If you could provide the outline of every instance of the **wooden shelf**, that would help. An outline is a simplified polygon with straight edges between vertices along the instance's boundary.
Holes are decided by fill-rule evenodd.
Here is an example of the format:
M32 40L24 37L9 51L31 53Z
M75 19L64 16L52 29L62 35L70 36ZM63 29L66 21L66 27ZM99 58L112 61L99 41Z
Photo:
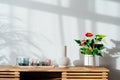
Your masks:
M0 80L35 80L33 79L38 80L108 80L108 76L109 70L107 68L101 67L75 67L64 68L52 67L47 67L45 68L37 66L33 67L35 66L29 67L31 66L21 66L23 67L19 66L0 66Z

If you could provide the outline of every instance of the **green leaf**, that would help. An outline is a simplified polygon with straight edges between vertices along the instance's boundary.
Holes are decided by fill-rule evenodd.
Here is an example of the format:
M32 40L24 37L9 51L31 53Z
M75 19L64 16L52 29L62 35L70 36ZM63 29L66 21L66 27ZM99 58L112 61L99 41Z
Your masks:
M96 49L93 49L93 56L98 55L98 49L94 48Z
M85 54L86 53L81 51L81 54Z
M102 57L104 56L100 53L97 54Z
M90 44L91 48L94 48L94 42L95 44L94 39L92 39Z
M101 34L97 34L95 40L98 41L102 41L102 39L106 37L105 35Z
M83 47L81 48L80 49L83 54L92 54L92 52L90 48L86 47Z
M82 45L80 40L75 40L76 43L79 44L80 47Z
M103 50L105 48L103 44L97 44L97 49L99 50Z
M86 39L85 45L87 45L89 47L92 41L88 39L87 41Z

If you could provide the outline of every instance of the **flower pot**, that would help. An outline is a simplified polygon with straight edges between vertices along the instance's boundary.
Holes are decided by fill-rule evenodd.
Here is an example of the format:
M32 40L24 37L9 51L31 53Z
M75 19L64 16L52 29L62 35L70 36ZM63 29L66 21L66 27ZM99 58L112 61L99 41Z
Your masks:
M95 66L95 56L91 55L84 55L84 66Z

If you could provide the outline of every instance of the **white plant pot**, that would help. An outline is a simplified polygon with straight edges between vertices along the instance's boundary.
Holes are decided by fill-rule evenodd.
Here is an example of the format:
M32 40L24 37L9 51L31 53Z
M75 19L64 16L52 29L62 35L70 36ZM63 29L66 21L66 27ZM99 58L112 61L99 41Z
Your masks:
M95 61L96 63L95 58L93 55L84 55L84 66L95 66Z

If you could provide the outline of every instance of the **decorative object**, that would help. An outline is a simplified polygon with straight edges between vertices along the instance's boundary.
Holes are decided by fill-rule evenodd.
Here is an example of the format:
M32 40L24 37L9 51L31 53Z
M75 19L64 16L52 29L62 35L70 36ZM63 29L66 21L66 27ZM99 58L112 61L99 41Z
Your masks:
M92 55L84 55L84 65L86 66L90 65L88 66L95 66L96 65L95 61L95 57Z
M67 46L64 46L64 54L59 60L59 64L57 65L61 68L64 68L69 67L70 63L70 61L68 57L67 56Z
M16 65L21 66L29 66L29 58L28 57L24 57L20 56L16 58Z
M85 55L84 60L84 65L86 65L90 66L88 65L92 66L93 65L94 67L95 63L95 58L94 60L95 57L93 56L103 56L102 52L101 51L106 47L104 46L105 38L106 36L102 34L96 34L93 38L93 34L89 32L85 34L86 38L86 39L79 40L75 40L76 43L79 44L80 48L80 53Z

